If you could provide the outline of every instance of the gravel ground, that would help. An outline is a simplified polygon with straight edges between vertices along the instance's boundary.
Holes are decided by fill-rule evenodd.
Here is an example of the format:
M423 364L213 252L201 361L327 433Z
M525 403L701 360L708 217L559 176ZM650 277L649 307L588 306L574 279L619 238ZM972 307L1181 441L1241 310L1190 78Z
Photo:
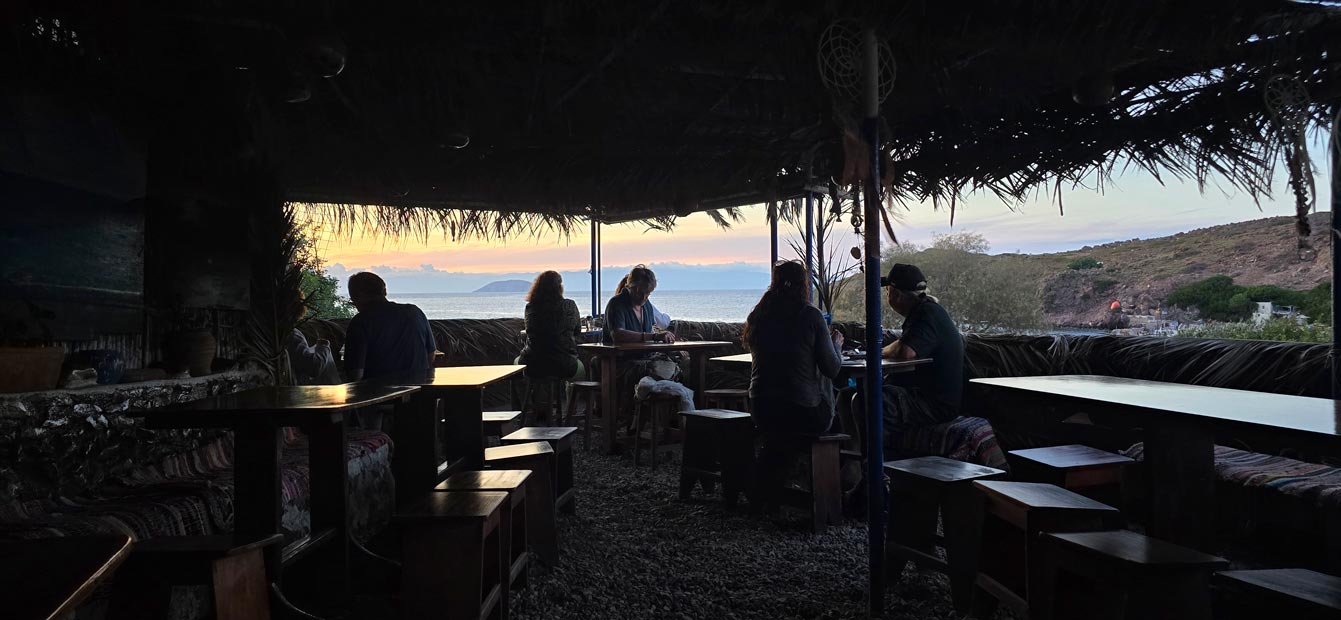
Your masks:
M533 567L530 589L513 594L512 615L519 620L656 618L661 619L712 619L865 618L866 530L863 523L850 523L817 536L806 530L808 516L798 511L771 518L752 517L741 511L730 512L696 488L696 497L688 502L678 500L678 457L652 471L646 465L636 470L628 459L583 452L576 454L577 514L560 516L561 560L556 568ZM886 596L887 619L955 618L944 577L910 568Z

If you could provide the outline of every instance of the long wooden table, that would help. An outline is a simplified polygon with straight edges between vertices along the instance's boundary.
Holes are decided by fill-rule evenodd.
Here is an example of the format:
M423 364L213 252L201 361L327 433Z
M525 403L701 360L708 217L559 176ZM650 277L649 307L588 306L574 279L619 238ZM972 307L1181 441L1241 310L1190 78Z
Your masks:
M393 428L396 456L394 463L398 501L402 504L420 496L457 471L484 469L484 444L482 416L484 391L487 386L516 376L525 369L525 365L494 365L490 366L441 367L434 369L433 377L399 377L381 382L419 387L419 391L411 400L411 404L397 413ZM439 420L436 406L438 399L444 403L444 416ZM439 441L443 449L439 455Z
M972 383L989 387L995 392L991 406L1019 412L1043 405L1061 405L1072 411L1100 414L1110 423L1141 429L1145 443L1145 464L1152 493L1152 511L1149 531L1154 536L1211 551L1215 504L1214 441L1217 437L1230 438L1260 437L1287 442L1325 454L1341 454L1341 412L1335 400L1091 375L1065 375L982 379L973 379Z
M609 453L614 451L618 416L617 363L621 355L633 353L687 351L691 356L691 388L695 390L696 406L702 406L702 389L706 382L706 354L711 351L731 346L735 343L720 341L678 341L673 343L622 343L613 345L601 344L582 344L577 346L580 351L598 356L600 365L601 399L602 413L605 417L603 438L604 452Z
M109 579L116 568L129 556L133 544L129 536L93 536L10 541L0 542L0 617L15 620L53 620L73 617L73 612L103 583Z
M920 366L932 363L931 357L926 359L902 360L882 360L881 366L883 374L912 372ZM844 359L841 364L839 377L844 378L864 379L867 364L865 359ZM734 355L711 358L709 361L731 364L753 364L753 357L751 353L743 353Z
M280 456L284 443L283 428L291 426L301 429L309 438L310 535L286 545L278 557L267 558L272 568L293 562L322 543L335 542L339 563L347 576L348 549L347 506L346 416L356 411L385 403L404 402L420 388L357 383L331 386L271 386L155 409L134 411L133 415L144 417L149 428L226 428L234 431L234 533L261 538L281 532L282 498Z

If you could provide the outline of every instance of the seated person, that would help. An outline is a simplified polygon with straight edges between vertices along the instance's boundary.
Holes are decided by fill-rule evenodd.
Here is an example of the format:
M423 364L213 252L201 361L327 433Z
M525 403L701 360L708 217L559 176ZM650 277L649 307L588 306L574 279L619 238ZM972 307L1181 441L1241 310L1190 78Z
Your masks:
M346 336L345 355L345 369L350 381L416 376L431 376L436 344L426 316L417 306L388 301L385 281L371 272L361 272L350 277L348 283L350 300L359 312L350 321Z
M608 344L615 343L650 342L675 342L675 335L669 332L656 332L654 328L656 309L649 299L657 284L655 274L643 265L637 265L622 279L614 297L608 302L605 312L606 322L602 340Z
M516 362L527 365L527 376L550 377L576 380L585 375L585 370L577 354L576 336L582 327L578 307L574 301L563 297L562 275L555 271L545 271L537 276L528 294L525 315L527 342Z
M328 340L319 338L314 345L309 345L305 336L296 326L285 340L284 348L289 358L289 363L295 385L306 385L337 384L342 383L337 369L335 359ZM306 306L300 306L294 323L302 322L307 311Z
M897 385L884 385L884 424L887 446L891 446L890 435L911 426L941 424L952 420L959 415L961 401L964 346L963 337L948 313L936 298L927 293L927 283L921 271L913 265L895 263L881 285L889 288L888 301L892 309L905 318L901 337L883 348L882 353L885 358L897 360L932 359L930 364L918 367L912 374L902 376Z
M833 421L833 408L824 393L832 390L832 381L840 372L842 336L835 330L829 329L820 311L809 302L809 279L804 266L796 261L783 261L774 266L770 287L748 316L743 333L744 346L752 353L750 396L753 402L753 419L764 440L756 462L756 498L752 498L752 506L762 508L776 503L776 494L799 454L790 437L795 434L814 435L828 431Z

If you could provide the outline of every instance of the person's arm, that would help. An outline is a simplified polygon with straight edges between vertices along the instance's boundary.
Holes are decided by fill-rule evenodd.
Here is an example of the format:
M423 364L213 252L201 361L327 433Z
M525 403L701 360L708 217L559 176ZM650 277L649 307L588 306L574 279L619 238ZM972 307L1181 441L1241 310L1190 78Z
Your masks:
M907 344L903 339L899 339L882 348L882 358L900 361L914 359L918 356L915 349Z
M668 329L671 319L668 314L662 312L653 305L653 318L655 327L662 329Z
M325 360L327 353L320 344L316 346L309 346L305 336L301 331L295 328L290 334L286 342L285 347L288 352L291 366L296 373L302 376L310 376L316 374L320 369Z
M813 353L816 364L821 374L832 379L837 377L841 369L841 357L838 344L831 335L828 327L818 310L806 310L810 325L810 332L813 339Z
M612 332L612 337L615 342L622 343L651 342L672 342L673 335L668 332L652 333L629 330L621 328L615 328Z

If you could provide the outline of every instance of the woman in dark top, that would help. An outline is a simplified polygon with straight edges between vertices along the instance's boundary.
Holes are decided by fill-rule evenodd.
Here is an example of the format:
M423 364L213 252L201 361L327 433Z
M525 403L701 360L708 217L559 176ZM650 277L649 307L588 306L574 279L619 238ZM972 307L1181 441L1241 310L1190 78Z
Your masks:
M574 301L563 297L562 275L555 271L545 271L537 276L528 294L525 315L527 343L518 359L518 363L527 364L527 376L577 379L584 375L584 368L577 355L576 336L580 330L580 317L578 307Z
M833 410L822 392L832 389L831 380L837 376L841 367L841 335L827 326L820 311L809 303L809 284L805 267L796 261L785 261L773 266L771 285L747 318L743 336L744 345L752 354L750 393L753 404L753 419L764 439L756 464L759 507L775 503L775 496L789 468L799 454L792 436L818 434L828 431L833 419Z

